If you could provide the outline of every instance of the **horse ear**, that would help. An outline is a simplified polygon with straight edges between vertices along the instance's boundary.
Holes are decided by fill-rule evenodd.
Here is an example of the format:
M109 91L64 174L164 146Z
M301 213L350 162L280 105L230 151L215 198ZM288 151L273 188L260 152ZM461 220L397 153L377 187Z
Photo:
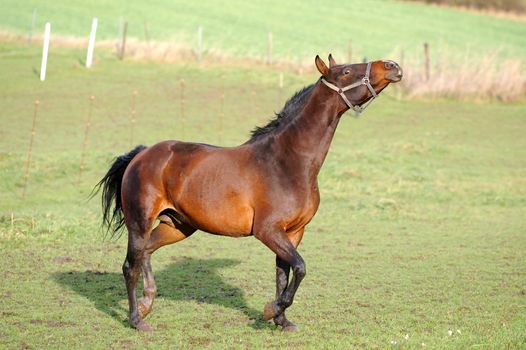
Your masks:
M329 69L320 57L317 55L315 59L315 63L318 70L323 76L327 76Z
M328 58L329 62L329 67L331 68L336 65L336 63L333 57L332 58L332 54L329 54Z

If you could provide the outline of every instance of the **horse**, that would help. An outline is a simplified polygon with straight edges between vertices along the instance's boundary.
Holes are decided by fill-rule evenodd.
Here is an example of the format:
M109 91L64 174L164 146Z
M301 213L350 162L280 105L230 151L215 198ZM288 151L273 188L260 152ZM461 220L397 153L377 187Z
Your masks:
M321 76L317 82L297 92L265 127L255 127L248 141L236 147L224 147L172 140L161 142L149 147L139 146L127 153L116 158L104 177L95 187L95 193L102 189L103 224L115 235L125 226L128 232L127 254L122 269L126 286L129 305L129 321L132 327L140 331L151 331L152 327L143 320L151 311L157 289L151 265L151 255L159 248L188 238L197 230L230 237L255 236L276 255L276 298L264 305L263 318L286 331L298 331L298 327L286 318L285 310L292 305L295 293L306 274L306 265L298 250L306 226L317 212L320 201L317 177L328 151L341 116L348 110L353 110L358 114L387 86L402 79L402 68L390 59L357 64L339 64L329 55L329 67L319 56L315 56L315 65ZM141 271L143 279L143 297L139 299L135 293Z

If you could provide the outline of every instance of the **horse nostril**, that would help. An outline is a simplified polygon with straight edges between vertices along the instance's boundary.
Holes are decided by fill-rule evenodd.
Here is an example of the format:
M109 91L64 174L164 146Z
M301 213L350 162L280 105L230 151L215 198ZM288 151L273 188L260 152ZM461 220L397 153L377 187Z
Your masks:
M386 62L384 65L386 69L391 69L395 68L395 66L394 62Z

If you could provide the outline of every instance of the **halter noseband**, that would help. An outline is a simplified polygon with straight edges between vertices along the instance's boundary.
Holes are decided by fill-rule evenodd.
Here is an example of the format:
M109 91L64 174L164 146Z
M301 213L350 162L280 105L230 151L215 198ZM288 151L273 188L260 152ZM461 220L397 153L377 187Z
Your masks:
M370 79L369 79L371 67L372 62L368 62L365 75L361 81L356 82L343 88L341 88L327 81L323 78L320 79L326 86L335 91L340 95L348 107L355 112L355 117L358 117L363 110L377 97L377 94L370 83ZM344 92L362 85L366 85L368 89L372 94L372 98L365 104L361 105L353 105L348 99L344 93Z

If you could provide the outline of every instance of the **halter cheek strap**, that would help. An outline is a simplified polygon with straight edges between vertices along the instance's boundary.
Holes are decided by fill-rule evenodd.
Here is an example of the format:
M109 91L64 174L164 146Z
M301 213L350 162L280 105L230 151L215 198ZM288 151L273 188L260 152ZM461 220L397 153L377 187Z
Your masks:
M361 81L356 82L343 88L341 88L327 81L323 78L320 79L326 86L335 91L340 95L348 107L354 111L356 117L359 117L360 113L371 103L373 99L377 97L377 94L370 83L369 77L372 63L370 61L367 65L365 76L363 77ZM353 105L346 96L345 92L354 88L358 87L363 85L366 85L368 89L371 93L372 97L366 104L358 105Z

